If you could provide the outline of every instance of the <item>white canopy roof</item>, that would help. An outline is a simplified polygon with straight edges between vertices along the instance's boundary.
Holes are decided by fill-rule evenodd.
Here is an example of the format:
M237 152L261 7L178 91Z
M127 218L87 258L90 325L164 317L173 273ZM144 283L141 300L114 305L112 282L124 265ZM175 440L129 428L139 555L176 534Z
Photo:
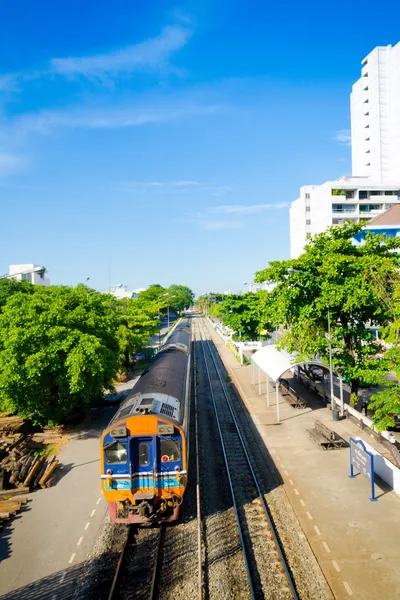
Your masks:
M291 354L284 350L278 350L276 345L266 345L252 355L252 361L275 382L287 371L295 366L303 364L313 364L318 365L326 369L327 365L318 360L306 361L296 361L298 354L297 352Z

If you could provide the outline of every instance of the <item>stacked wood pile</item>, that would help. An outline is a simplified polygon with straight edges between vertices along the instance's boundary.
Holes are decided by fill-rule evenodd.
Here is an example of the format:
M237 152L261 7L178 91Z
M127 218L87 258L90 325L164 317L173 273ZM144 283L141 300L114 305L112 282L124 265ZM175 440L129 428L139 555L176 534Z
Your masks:
M55 481L58 462L55 456L48 458L46 454L47 442L62 437L59 433L50 432L38 433L25 433L25 422L17 417L0 417L0 490L5 490L5 493L10 492L9 488L26 488L28 492L38 488L50 487Z
M27 502L29 500L25 497L20 497L19 494L29 492L28 488L25 489L11 490L0 492L0 530L2 523L16 515Z

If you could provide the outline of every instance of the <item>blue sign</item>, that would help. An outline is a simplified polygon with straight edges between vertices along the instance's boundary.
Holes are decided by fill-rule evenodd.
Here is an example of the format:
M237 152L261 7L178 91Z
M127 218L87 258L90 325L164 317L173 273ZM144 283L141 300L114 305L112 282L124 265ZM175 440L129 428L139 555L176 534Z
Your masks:
M363 441L350 438L350 478L355 478L354 472L354 468L358 470L362 474L371 482L371 501L376 501L374 486L375 485L374 478L374 455L370 452L368 452Z

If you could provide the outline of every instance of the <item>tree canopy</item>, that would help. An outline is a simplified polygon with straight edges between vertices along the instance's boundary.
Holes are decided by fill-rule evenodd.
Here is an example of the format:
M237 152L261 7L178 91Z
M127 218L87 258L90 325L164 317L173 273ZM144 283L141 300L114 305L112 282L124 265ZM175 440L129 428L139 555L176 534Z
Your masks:
M140 294L138 299L118 299L108 294L102 294L83 285L75 287L59 286L42 287L26 282L5 279L0 281L0 410L18 414L24 417L31 416L37 423L60 422L70 414L87 406L106 390L113 389L113 383L119 371L128 369L135 352L143 347L158 329L158 314L167 308L170 292L157 284ZM184 286L171 286L177 307L191 304L192 292Z
M5 304L0 315L0 397L1 409L17 413L24 417L33 416L36 422L57 422L77 408L87 405L92 398L111 386L118 368L117 314L109 307L108 298L97 293L91 294L83 285L75 289L64 287L35 288L33 293L28 294L20 292L14 293Z
M222 305L212 305L215 306L221 306L221 312L224 325L228 326L235 332L234 339L246 341L253 340L267 339L270 326L270 320L268 300L268 292L264 291L260 291L256 293L250 293L235 295L226 295Z
M333 227L314 237L298 259L272 262L268 268L256 273L256 282L270 281L278 284L270 294L270 314L273 322L284 327L287 331L280 343L290 351L297 350L301 357L309 359L318 356L328 359L328 307L330 315L334 365L346 379L351 382L352 392L357 392L361 383L372 384L380 382L389 365L388 360L379 360L375 357L379 350L379 345L374 337L372 328L387 326L391 318L390 310L380 299L380 291L371 275L372 270L379 269L380 274L385 276L388 295L393 292L390 276L396 271L400 258L392 252L400 243L393 239L384 240L382 236L367 235L365 245L357 246L352 243L352 238L362 225L345 224L341 227Z

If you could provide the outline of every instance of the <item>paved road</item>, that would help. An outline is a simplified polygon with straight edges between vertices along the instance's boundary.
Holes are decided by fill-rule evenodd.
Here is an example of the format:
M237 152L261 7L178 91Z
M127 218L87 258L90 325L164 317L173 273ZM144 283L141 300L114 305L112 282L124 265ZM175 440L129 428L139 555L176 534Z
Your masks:
M106 503L101 495L99 473L99 437L115 411L113 407L93 412L91 417L80 431L71 436L71 440L60 452L60 461L63 466L58 483L50 489L36 491L30 495L29 507L5 529L0 534L0 600L57 600L70 598L87 555L91 549L107 510ZM137 378L121 385L116 389L132 387Z

